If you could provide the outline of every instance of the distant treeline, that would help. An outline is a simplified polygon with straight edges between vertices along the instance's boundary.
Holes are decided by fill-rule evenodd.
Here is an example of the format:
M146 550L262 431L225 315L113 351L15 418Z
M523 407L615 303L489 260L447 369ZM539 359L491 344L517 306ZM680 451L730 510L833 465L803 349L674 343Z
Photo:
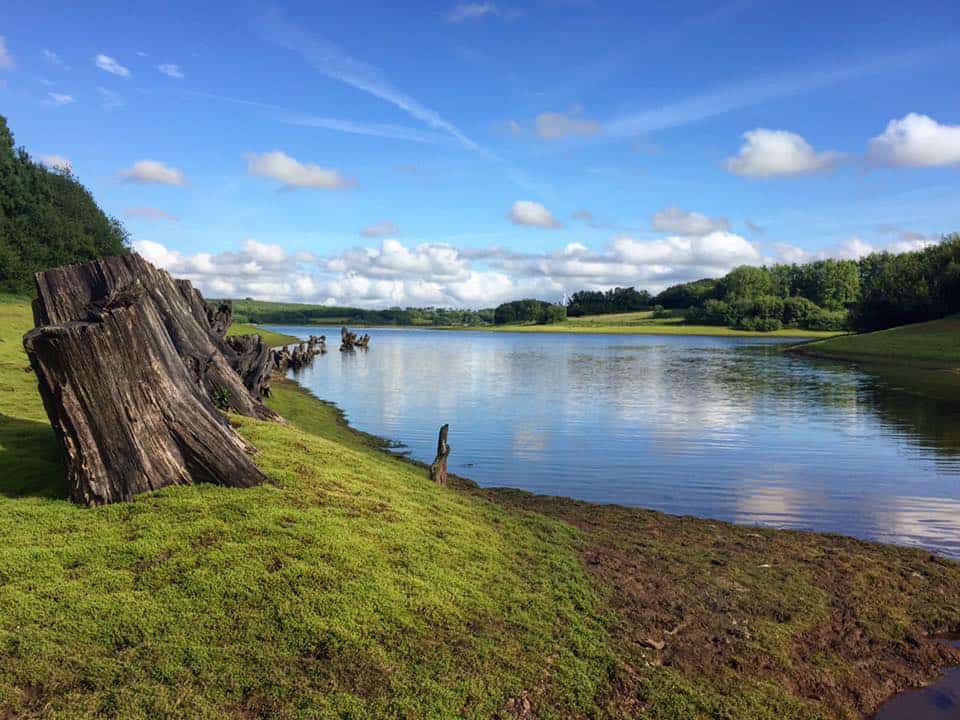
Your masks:
M249 298L230 301L234 310L235 322L270 323L290 325L345 324L447 326L472 326L493 323L494 309L472 310L428 307L424 308L405 308L395 307L378 310L359 308L259 301Z
M591 315L641 311L650 309L652 297L650 293L645 290L638 291L632 287L624 288L618 287L611 290L603 291L580 291L573 294L566 304L567 315L573 317Z
M90 194L67 169L50 170L33 160L25 150L15 148L14 138L4 117L0 115L0 292L34 294L34 273L53 267L84 262L103 256L127 253L127 234L119 221L104 214Z
M874 253L857 261L827 259L804 264L778 264L767 267L740 266L720 279L703 279L671 286L655 296L629 287L604 291L581 291L573 294L567 304L567 314L571 316L664 309L683 310L690 323L721 325L750 330L773 331L785 327L818 330L838 330L848 328L867 331L938 318L960 311L960 233L943 237L941 242L921 250L896 254L887 252Z
M567 318L567 308L559 304L554 304L534 299L524 299L499 305L494 312L494 323L503 324L520 322L527 323L550 323L562 321Z

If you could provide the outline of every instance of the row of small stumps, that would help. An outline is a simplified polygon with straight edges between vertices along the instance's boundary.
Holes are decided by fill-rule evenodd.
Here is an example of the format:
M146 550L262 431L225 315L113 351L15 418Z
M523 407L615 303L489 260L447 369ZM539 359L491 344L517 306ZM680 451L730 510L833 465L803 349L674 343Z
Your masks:
M311 364L315 356L327 354L326 335L315 336L311 335L308 340L294 345L282 347L273 351L273 365L276 370L282 372L289 369L298 370ZM339 348L341 352L353 352L357 349L367 350L370 342L370 334L359 335L350 331L344 325L341 329L341 344Z

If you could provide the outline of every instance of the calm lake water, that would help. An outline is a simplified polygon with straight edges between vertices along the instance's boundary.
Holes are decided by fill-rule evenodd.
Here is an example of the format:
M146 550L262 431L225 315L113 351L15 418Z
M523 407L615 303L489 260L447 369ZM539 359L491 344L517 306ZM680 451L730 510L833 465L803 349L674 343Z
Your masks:
M489 333L374 328L369 352L338 353L339 328L277 328L294 335L327 334L331 351L294 377L320 397L340 405L356 428L403 443L414 459L432 461L439 425L450 422L450 469L485 486L507 486L601 502L610 502L750 524L840 532L864 538L924 547L947 556L960 557L960 382L948 385L943 374L867 371L845 364L813 360L782 354L775 339Z

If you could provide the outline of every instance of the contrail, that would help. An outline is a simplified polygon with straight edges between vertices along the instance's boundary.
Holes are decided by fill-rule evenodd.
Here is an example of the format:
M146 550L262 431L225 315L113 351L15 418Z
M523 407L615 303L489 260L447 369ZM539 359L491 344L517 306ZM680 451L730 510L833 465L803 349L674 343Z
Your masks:
M377 68L351 57L335 45L320 38L314 37L285 19L278 9L272 9L262 20L260 26L270 40L287 49L301 54L311 67L322 74L370 94L403 110L413 117L436 129L444 131L454 137L465 147L471 150L480 150L479 146L456 127L433 110L393 86Z

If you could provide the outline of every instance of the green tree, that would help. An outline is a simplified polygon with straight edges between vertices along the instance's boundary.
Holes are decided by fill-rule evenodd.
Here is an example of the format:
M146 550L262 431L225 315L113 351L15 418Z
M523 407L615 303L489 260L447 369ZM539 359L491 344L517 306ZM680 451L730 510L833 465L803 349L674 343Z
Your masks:
M52 267L83 262L99 257L127 253L127 234L120 222L102 212L91 195L68 170L50 170L33 161L24 149L15 149L14 139L5 118L0 115L0 292L33 293L33 273Z
M736 268L729 272L720 282L722 294L728 301L740 298L750 299L770 294L773 287L773 279L771 273L766 268L743 265Z

